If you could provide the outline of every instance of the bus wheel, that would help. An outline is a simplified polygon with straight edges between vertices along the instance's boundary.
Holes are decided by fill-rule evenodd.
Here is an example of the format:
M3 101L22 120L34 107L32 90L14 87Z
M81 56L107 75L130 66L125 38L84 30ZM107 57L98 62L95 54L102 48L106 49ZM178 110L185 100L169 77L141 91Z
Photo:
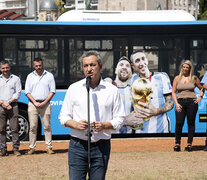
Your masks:
M28 118L27 111L20 109L19 110L18 120L19 122L19 137L21 141L24 141L29 140L29 122ZM8 141L11 141L12 139L11 131L9 127L9 119L7 122L7 137Z

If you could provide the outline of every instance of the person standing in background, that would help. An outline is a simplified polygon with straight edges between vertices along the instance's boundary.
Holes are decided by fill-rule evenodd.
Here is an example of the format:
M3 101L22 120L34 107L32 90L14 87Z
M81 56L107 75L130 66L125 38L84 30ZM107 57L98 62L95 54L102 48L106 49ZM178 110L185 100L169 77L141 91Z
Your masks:
M92 131L91 136L90 152L91 156L90 176L90 180L104 180L107 170L110 153L110 141L112 130L118 130L123 125L125 117L124 107L119 93L117 87L102 79L101 74L102 66L103 66L101 58L97 51L87 51L81 56L82 67L85 77L91 77L89 96L90 100L90 124ZM85 180L88 170L88 135L87 137L88 124L87 93L86 78L83 79L70 85L66 93L62 108L59 117L61 124L66 127L71 127L70 132L71 138L68 153L69 175L69 180Z
M195 119L197 112L198 108L198 104L201 100L203 97L204 92L203 92L202 88L203 88L200 83L200 81L193 73L193 67L191 61L187 60L184 60L181 64L181 69L179 75L174 78L173 85L172 96L175 103L176 126L175 129L175 142L174 151L178 151L177 152L181 150L180 146L181 142L182 128L184 124L185 118L187 115L188 133L188 144L186 148L189 152L192 151L192 144L195 131ZM200 90L200 95L197 99L194 89L197 86ZM176 94L177 91L177 96Z
M29 100L30 101L28 105L28 113L30 125L30 129L29 136L30 146L29 144L30 149L28 152L29 156L30 155L35 153L36 145L37 133L38 123L39 113L41 116L45 134L45 140L47 152L49 154L54 154L54 151L52 149L52 142L51 121L50 123L51 115L51 108L50 101L54 95L56 91L54 76L43 68L43 60L38 57L34 59L33 64L35 70L28 75L26 80L25 87L25 93Z
M13 152L15 156L20 156L21 154L19 151L20 142L19 137L19 132L18 113L18 108L17 101L20 97L22 88L20 78L15 75L10 73L10 67L9 62L5 60L0 62L0 69L2 73L0 76L0 148L1 146L0 156L4 156L8 155L7 152L6 138L6 134L7 120L9 119L10 126L12 138L13 146Z

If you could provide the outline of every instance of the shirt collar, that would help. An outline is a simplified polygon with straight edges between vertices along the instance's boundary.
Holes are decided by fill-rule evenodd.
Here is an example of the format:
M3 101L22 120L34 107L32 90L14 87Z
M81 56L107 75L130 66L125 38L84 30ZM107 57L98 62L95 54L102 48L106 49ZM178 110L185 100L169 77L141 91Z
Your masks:
M13 74L11 72L7 80L11 79L13 76ZM0 78L5 79L7 78L4 78L3 74L2 73L0 76Z
M102 76L100 80L98 87L100 85L104 85L105 83L105 82L102 78Z
M138 73L134 73L134 75L140 78L139 74ZM154 72L149 72L152 74L150 76L152 77L154 74ZM146 79L150 79L148 78L150 77L146 78Z
M45 75L47 72L46 70L43 70L43 72L41 76ZM33 72L33 75L34 73L37 77L37 73L35 69Z
M95 89L100 86L105 86L105 82L102 77L101 78L97 87L93 88ZM86 78L84 78L84 82L83 84L86 88Z

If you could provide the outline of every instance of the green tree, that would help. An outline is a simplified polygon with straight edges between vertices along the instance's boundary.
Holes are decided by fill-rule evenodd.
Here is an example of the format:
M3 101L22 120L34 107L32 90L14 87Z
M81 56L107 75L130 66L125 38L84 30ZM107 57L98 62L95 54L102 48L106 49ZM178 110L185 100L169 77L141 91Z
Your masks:
M201 20L207 20L207 0L199 0L199 14L198 19Z
M66 9L64 8L65 2L66 4L65 0L57 0L55 1L57 6L58 6L58 18L62 13L66 12Z
M203 14L199 15L199 20L207 20L207 12L206 10Z

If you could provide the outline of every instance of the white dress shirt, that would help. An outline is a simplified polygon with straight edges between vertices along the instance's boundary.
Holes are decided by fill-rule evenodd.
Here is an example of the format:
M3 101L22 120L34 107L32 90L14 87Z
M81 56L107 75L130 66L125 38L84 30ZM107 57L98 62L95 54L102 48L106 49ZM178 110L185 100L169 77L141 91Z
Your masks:
M20 78L18 76L11 74L10 75L8 79L4 78L2 74L0 76L0 100L2 100L9 101L7 100L14 98L12 99L17 99L17 101L20 97L22 88Z
M99 84L95 89L90 88L90 122L98 121L105 122L111 122L114 129L118 130L124 123L125 117L124 107L119 93L117 87L101 79ZM62 108L59 117L61 123L63 127L68 120L73 120L78 122L81 120L88 120L87 96L86 79L83 79L71 85L68 89L66 93ZM105 129L99 132L92 132L91 142L95 142L101 139L111 139L111 134L113 130ZM71 136L86 140L88 139L87 135L87 130L84 131L71 128L70 132Z
M27 77L25 85L25 94L26 94L30 93L35 100L44 100L47 98L48 94L52 92L54 93L56 92L55 81L53 76L52 73L51 73L47 71L45 69L40 78L37 74L36 71L31 72Z

